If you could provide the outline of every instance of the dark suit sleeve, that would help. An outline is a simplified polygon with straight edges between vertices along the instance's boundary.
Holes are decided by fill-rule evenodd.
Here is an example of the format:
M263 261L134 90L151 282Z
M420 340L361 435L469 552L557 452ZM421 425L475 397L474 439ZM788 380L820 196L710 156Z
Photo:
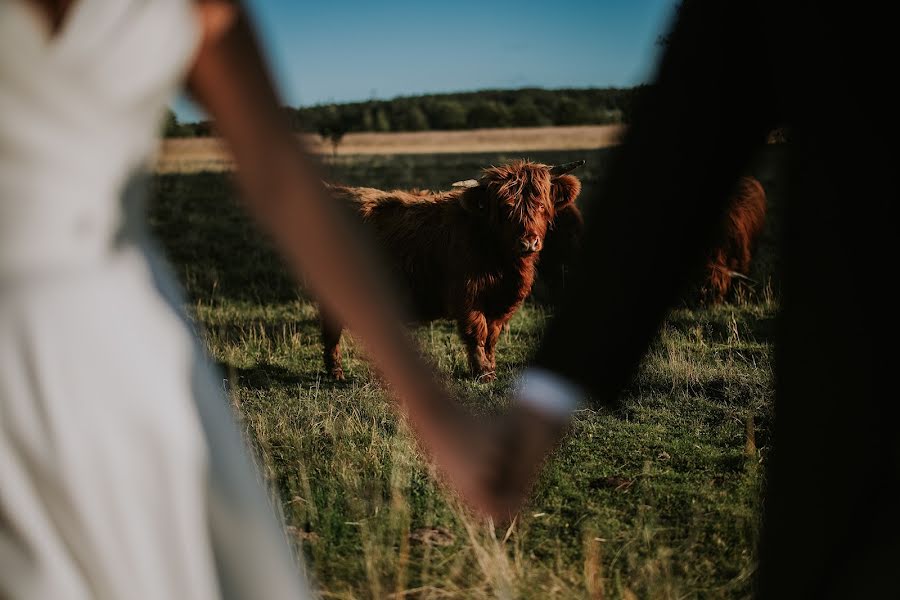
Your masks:
M778 120L764 29L751 1L685 0L654 83L638 99L631 125L622 146L616 150L610 170L596 197L587 199L585 213L587 226L582 251L575 268L575 281L555 319L549 325L534 365L557 372L587 389L595 403L613 403L622 387L627 383L670 306L678 300L689 278L701 268L727 199L749 159Z

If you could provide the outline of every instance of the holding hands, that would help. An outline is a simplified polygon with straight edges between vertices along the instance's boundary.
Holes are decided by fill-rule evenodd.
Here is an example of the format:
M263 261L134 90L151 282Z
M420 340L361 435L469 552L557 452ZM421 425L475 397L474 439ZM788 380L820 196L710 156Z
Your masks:
M438 469L449 484L469 506L478 512L501 522L509 521L522 506L546 457L554 448L568 428L568 421L548 415L524 403L516 402L508 412L490 420L478 419L466 413L454 403L447 401L443 407L428 411L412 421L422 444L429 452Z

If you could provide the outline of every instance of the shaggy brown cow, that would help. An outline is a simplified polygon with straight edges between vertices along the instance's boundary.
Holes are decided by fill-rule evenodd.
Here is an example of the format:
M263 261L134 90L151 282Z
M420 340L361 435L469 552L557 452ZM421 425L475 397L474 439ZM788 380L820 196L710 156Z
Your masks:
M766 194L760 182L752 177L742 177L730 202L730 207L723 224L722 236L711 254L707 264L707 275L703 290L704 299L716 303L722 303L731 289L734 278L747 279L753 252L757 239L763 228L767 207Z
M440 318L454 319L467 349L470 369L474 376L488 380L494 379L496 345L500 332L531 291L536 261L549 225L558 211L574 202L581 189L579 179L567 173L585 161L552 166L526 161L517 161L506 165L485 169L480 179L454 184L455 189L446 192L408 191L330 186L332 195L352 205L373 233L394 271L395 279L403 288L415 321L424 322ZM343 379L340 345L342 325L324 315L322 331L326 369L337 379Z

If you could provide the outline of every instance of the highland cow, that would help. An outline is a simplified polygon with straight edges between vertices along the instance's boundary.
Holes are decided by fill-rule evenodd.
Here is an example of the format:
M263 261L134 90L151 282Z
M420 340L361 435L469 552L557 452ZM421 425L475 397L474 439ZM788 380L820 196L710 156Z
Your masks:
M760 182L752 177L742 177L731 199L718 242L714 247L707 264L707 274L703 289L703 295L706 300L713 303L722 303L731 289L734 279L749 280L748 275L755 245L764 225L767 205L766 194Z
M581 189L579 179L567 173L585 161L552 166L526 161L517 161L506 165L485 169L480 179L456 183L451 191L433 193L426 191L383 191L378 189L328 186L334 197L351 205L371 232L387 259L415 322L425 322L442 318L454 319L466 347L471 374L483 380L493 380L496 367L495 351L500 332L529 294L534 279L536 263L549 227L556 214L574 201ZM337 379L343 379L340 344L343 325L323 314L322 332L326 370Z

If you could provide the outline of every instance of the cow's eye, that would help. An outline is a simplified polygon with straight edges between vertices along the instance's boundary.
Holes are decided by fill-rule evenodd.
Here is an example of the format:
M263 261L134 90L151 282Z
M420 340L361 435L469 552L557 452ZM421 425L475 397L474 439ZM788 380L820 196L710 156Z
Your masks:
M545 208L542 204L538 206L538 213L543 213L545 212Z

